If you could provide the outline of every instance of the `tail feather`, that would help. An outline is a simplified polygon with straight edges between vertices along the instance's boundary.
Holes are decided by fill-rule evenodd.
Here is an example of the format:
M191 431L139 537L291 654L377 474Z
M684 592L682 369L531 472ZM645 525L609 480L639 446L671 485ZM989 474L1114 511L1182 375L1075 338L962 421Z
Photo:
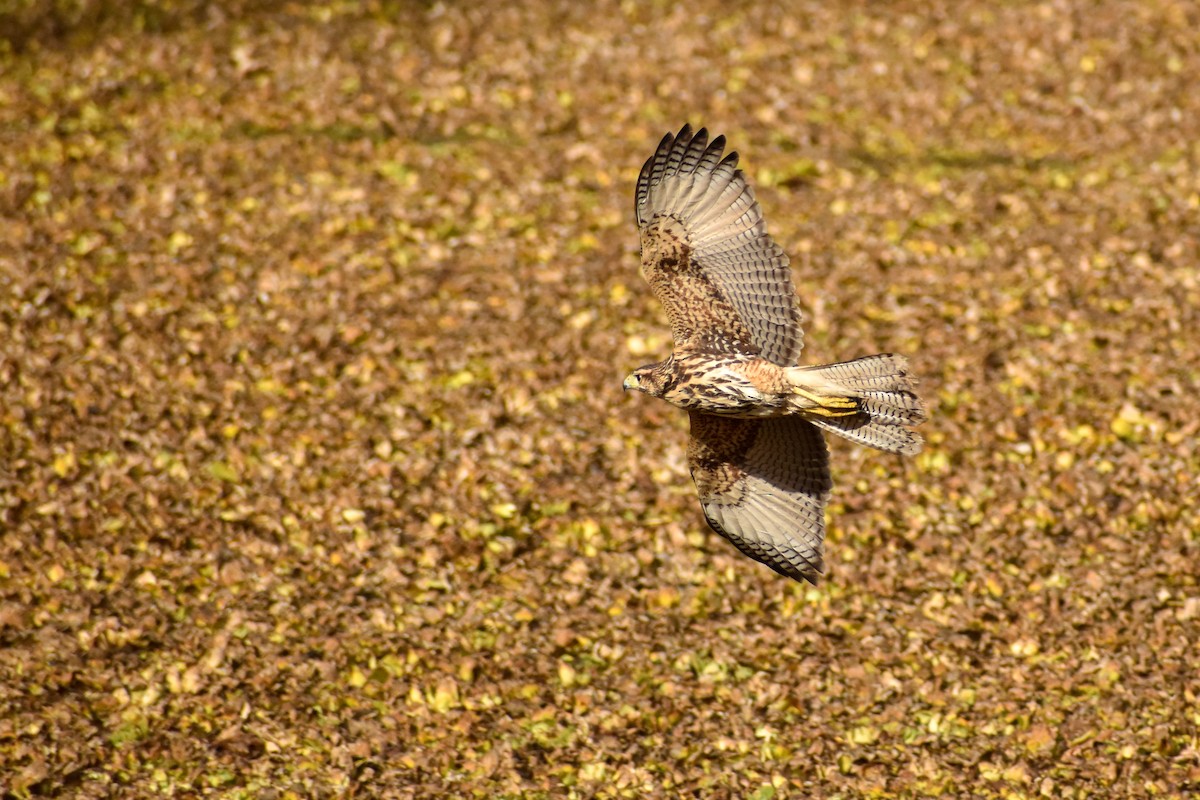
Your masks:
M923 444L923 437L917 432L902 426L887 423L871 418L866 413L840 418L810 418L810 422L819 427L854 442L887 452L905 455L915 455L921 451Z
M815 405L801 404L800 409L813 424L855 442L888 452L912 455L922 450L923 438L909 427L918 425L926 419L925 407L915 392L915 380L908 374L906 358L892 354L881 354L835 364L792 368L788 374L796 385L796 394L809 401L816 400Z

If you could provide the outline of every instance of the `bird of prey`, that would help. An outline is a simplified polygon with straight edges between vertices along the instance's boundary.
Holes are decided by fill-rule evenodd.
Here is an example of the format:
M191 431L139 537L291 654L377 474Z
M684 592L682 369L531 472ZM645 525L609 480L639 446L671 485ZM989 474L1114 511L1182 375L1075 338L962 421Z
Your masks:
M635 212L640 235L642 273L665 310L672 329L673 353L664 361L638 368L624 380L624 389L643 392L689 411L691 431L687 460L708 524L747 555L789 578L816 583L823 570L825 506L832 485L823 430L884 451L911 455L919 452L923 439L910 428L924 421L925 413L902 355L880 354L828 365L798 366L803 343L801 320L787 256L766 231L763 216L734 152L724 156L725 138L685 126L675 135L667 134L641 170L636 187Z

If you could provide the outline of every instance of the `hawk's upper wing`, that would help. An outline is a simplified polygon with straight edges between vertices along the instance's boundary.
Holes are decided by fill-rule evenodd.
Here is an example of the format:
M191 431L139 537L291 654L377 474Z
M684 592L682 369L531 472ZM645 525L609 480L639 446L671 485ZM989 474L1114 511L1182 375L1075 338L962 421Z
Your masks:
M635 211L640 232L643 273L668 314L676 343L706 344L719 350L746 351L748 345L772 362L789 366L796 364L803 345L799 311L787 256L766 231L763 216L743 173L737 169L736 151L722 158L725 142L721 135L709 144L706 129L693 134L687 124L676 135L666 134L655 154L644 164L637 183Z
M799 417L780 417L764 419L738 419L712 416L692 411L688 457L690 467L708 523L746 554L785 576L815 584L823 570L824 508L831 486L826 445L820 430Z

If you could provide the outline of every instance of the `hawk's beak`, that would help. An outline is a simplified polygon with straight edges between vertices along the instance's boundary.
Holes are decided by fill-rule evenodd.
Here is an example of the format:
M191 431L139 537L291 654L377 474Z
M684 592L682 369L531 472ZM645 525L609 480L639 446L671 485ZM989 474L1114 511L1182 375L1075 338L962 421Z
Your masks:
M623 386L623 390L627 391L638 388L639 384L638 378L634 375L631 374L624 379Z

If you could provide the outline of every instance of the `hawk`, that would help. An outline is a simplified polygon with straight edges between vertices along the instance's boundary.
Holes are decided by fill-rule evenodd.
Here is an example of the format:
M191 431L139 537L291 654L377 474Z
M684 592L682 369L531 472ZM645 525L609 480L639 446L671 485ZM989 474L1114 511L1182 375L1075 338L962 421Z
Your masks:
M763 216L734 152L724 155L725 139L685 126L675 135L667 134L641 170L636 187L635 212L640 234L642 274L667 313L674 343L672 354L664 361L638 368L625 379L624 388L662 399L690 412L689 468L708 524L751 558L792 579L816 583L823 570L825 507L832 485L823 430L883 451L910 455L919 452L923 440L912 428L926 418L904 356L881 354L828 365L798 366L803 343L801 320L787 255L766 231Z

